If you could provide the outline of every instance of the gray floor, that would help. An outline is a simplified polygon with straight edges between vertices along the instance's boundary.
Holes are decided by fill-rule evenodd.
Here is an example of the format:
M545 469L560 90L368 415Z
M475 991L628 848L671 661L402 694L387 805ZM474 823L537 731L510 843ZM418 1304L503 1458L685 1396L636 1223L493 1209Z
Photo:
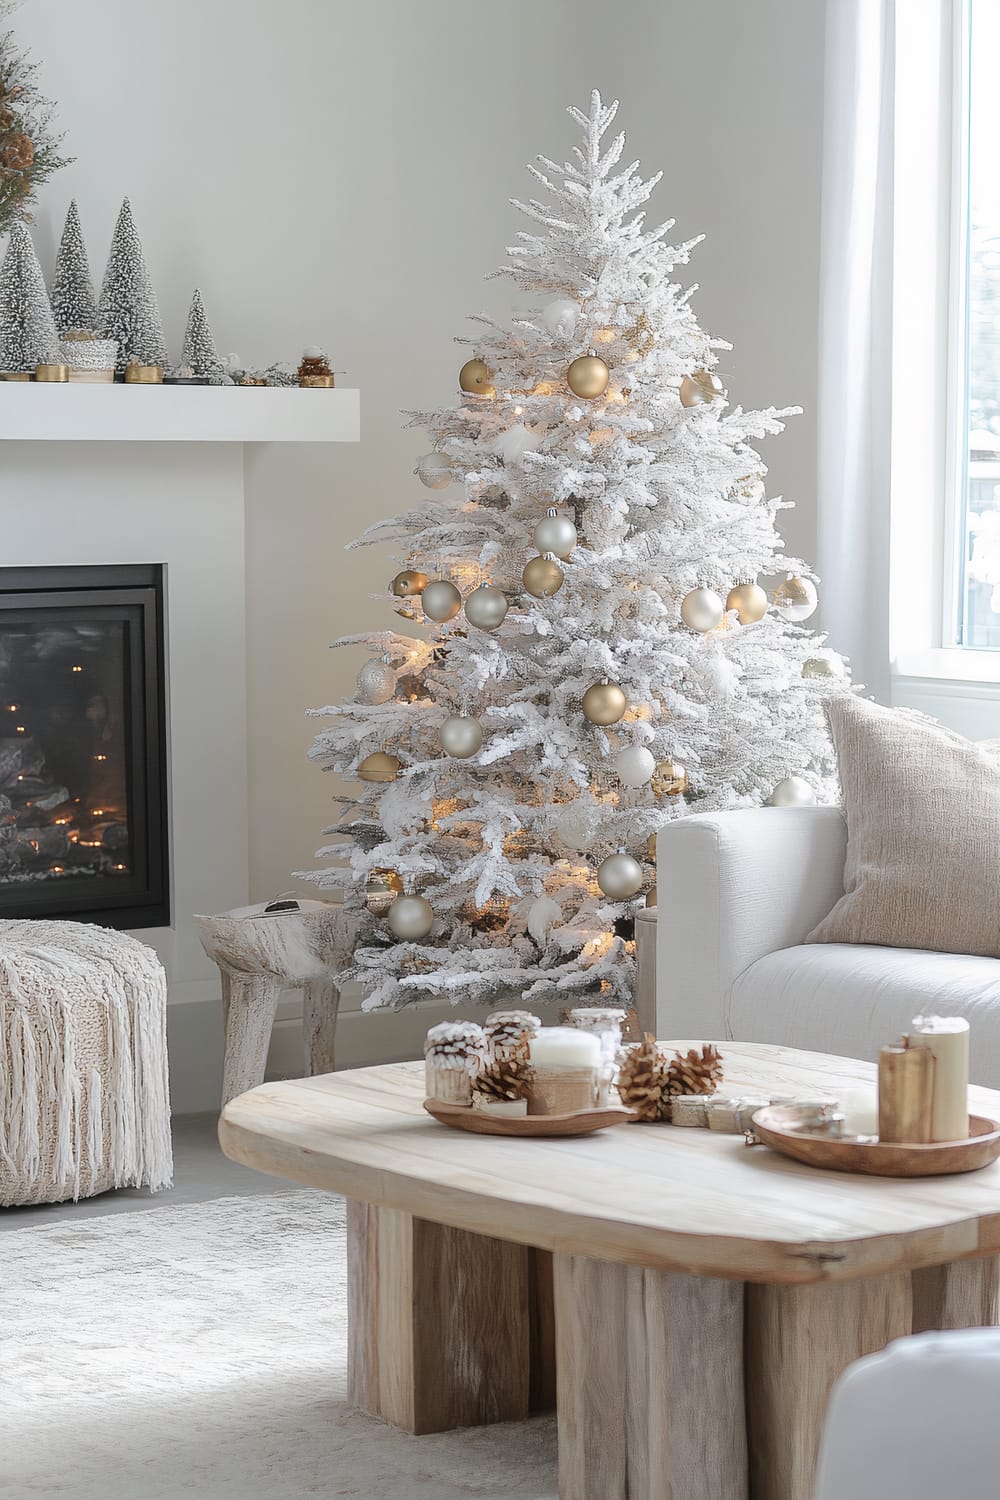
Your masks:
M117 1213L155 1210L161 1207L187 1205L224 1197L289 1190L293 1185L286 1181L259 1173L231 1161L223 1155L217 1140L217 1117L214 1113L178 1117L173 1122L174 1168L174 1188L152 1195L145 1189L111 1192L74 1203L0 1209L0 1232L64 1220L104 1216Z

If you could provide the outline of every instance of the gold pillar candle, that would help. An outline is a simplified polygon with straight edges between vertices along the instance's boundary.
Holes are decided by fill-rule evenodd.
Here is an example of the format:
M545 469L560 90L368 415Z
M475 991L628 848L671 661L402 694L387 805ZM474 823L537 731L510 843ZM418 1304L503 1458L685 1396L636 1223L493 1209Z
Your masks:
M335 378L333 374L311 374L302 376L299 382L300 388L325 388L330 389L335 388Z
M878 1137L881 1142L927 1143L932 1140L933 1092L935 1060L930 1048L910 1045L906 1037L898 1043L884 1046L878 1054Z
M0 372L0 380L7 381L30 381L34 378L31 372L23 371L11 371L7 372Z
M125 373L125 383L163 384L163 368L158 365L147 365L135 363L130 363L127 367Z
M54 363L50 364L40 364L35 367L35 381L40 382L61 383L69 381L69 368L66 364Z
M909 1042L910 1047L927 1047L935 1057L931 1138L934 1142L968 1139L969 1024L964 1018L929 1015L915 1018L911 1024Z

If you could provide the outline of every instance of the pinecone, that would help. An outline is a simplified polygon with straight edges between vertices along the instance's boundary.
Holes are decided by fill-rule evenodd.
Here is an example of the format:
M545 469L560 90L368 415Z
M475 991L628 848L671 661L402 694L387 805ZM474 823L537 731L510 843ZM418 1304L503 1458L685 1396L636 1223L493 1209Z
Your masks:
M667 1058L652 1034L646 1033L640 1043L628 1050L621 1063L617 1087L622 1103L637 1114L641 1120L670 1120Z
M677 1053L669 1060L666 1070L666 1091L668 1095L686 1095L709 1094L715 1092L723 1076L722 1057L713 1044L705 1043L700 1050L692 1048L684 1055Z
M524 1099L527 1095L533 1078L533 1071L524 1053L487 1063L473 1079L473 1089L496 1100L513 1101Z
M9 170L23 171L31 167L35 156L34 146L30 138L21 131L10 136L0 150L0 163Z

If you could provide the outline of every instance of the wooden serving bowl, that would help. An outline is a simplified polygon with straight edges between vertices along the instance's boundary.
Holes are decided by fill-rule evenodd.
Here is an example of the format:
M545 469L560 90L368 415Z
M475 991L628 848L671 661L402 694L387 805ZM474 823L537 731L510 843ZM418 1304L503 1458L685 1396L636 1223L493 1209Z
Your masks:
M916 1143L862 1142L808 1134L790 1127L795 1115L795 1106L768 1106L756 1111L752 1121L755 1133L764 1144L781 1153L810 1166L851 1173L902 1178L915 1178L973 1171L989 1165L1000 1155L1000 1121L973 1115L969 1117L970 1134L968 1139L950 1142Z
M512 1116L493 1113L464 1106L448 1104L432 1098L424 1099L424 1109L443 1124L475 1134L521 1137L569 1137L585 1135L605 1128L630 1122L637 1117L632 1112L622 1107L593 1108L562 1114Z

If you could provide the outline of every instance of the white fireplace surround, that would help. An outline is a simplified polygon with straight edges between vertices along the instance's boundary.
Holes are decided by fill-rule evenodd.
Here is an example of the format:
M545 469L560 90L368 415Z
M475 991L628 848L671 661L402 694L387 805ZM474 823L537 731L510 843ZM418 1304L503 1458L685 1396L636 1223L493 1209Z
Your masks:
M134 933L158 952L168 974L174 1069L172 1093L175 1110L209 1107L217 1097L220 1048L217 974L200 947L190 914L218 912L249 901L244 483L244 451L241 441L215 441L202 429L195 440L137 441L6 440L0 443L0 505L4 566L159 563L164 565L166 636L169 812L172 926ZM357 392L335 394L354 397L352 421L331 424L319 439L358 440ZM249 403L272 394L315 402L328 392L238 392ZM41 394L28 386L0 387L0 401L13 388L20 398ZM0 413L0 435L9 439L11 430ZM105 397L131 394L107 387Z

